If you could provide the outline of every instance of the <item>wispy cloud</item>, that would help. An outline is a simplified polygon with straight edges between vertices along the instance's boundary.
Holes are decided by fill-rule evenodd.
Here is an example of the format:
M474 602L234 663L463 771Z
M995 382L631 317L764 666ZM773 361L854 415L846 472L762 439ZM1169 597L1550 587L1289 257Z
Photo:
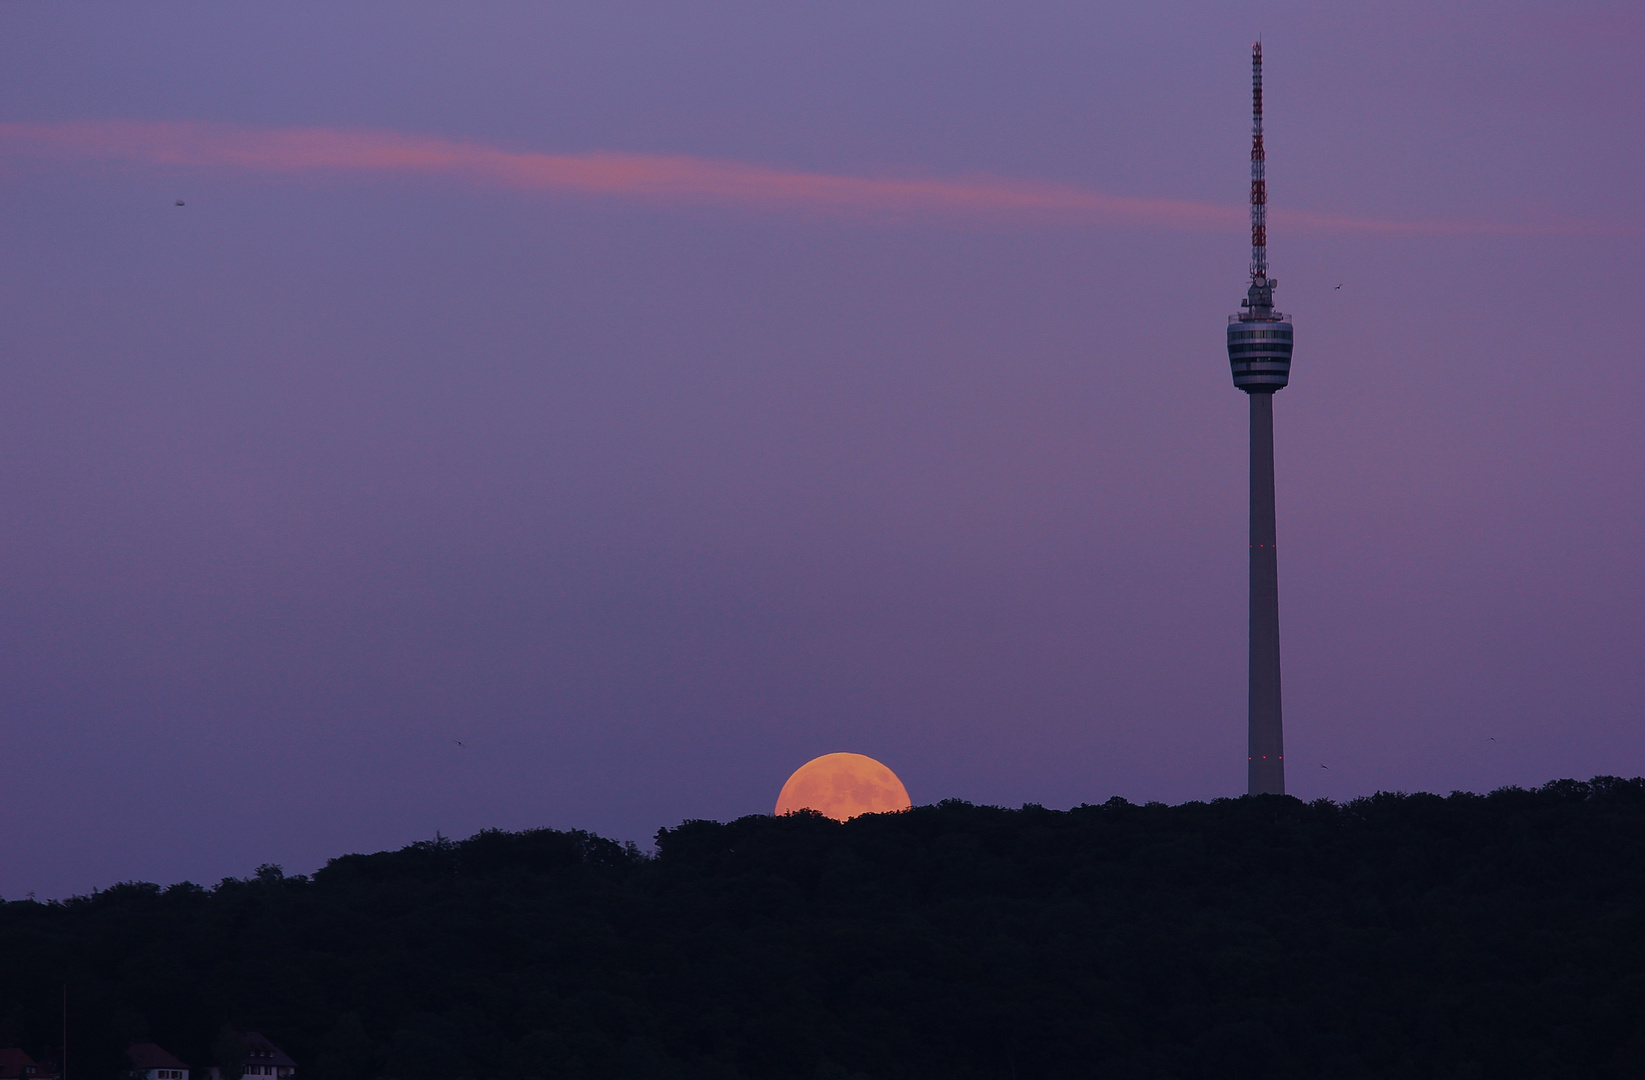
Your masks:
M152 166L233 170L281 174L416 174L543 193L614 198L657 204L693 203L802 213L903 218L968 219L1197 230L1237 228L1246 218L1243 206L1113 195L1077 186L982 177L958 178L864 177L808 172L691 156L601 152L565 154L514 151L472 142L378 131L323 128L259 129L223 124L180 122L83 121L48 124L0 123L0 153L113 161ZM1442 222L1394 222L1275 210L1275 222L1307 229L1402 234L1505 234L1531 231L1515 226Z

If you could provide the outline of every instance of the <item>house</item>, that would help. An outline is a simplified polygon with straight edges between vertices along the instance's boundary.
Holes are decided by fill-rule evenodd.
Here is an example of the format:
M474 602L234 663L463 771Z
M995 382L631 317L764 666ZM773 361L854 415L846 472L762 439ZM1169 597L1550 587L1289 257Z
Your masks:
M15 1048L0 1049L0 1080L56 1080L57 1070L55 1066L37 1063L21 1049Z
M240 1063L242 1076L249 1078L272 1078L276 1080L292 1080L295 1076L297 1063L264 1036L256 1032L246 1032L241 1039L247 1050L246 1055ZM222 1069L215 1067L210 1070L210 1080L222 1080Z
M158 1045L151 1043L139 1043L129 1046L126 1051L130 1066L128 1077L132 1080L189 1080L189 1067Z

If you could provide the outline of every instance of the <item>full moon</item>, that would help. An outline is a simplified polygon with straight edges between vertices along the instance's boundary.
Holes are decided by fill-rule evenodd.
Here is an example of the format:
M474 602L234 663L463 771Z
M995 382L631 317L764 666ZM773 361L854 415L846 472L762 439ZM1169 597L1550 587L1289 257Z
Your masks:
M836 820L844 821L862 814L902 811L911 808L911 801L903 784L891 769L873 758L853 753L832 753L810 760L793 773L782 788L774 813L780 815L803 809L811 809Z

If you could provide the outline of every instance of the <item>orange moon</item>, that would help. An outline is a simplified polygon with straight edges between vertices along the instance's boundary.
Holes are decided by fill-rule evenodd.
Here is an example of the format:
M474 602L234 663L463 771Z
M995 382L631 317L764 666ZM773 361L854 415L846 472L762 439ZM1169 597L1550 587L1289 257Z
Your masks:
M793 773L782 788L774 812L780 815L803 809L811 809L836 820L844 821L862 814L903 811L911 808L911 801L903 784L891 769L873 758L853 753L832 753L810 760Z

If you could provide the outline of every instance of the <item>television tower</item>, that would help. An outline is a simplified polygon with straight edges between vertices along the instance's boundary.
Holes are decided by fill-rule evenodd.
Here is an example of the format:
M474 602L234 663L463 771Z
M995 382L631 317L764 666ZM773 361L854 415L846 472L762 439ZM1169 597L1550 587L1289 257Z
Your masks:
M1250 285L1240 313L1228 318L1228 350L1234 385L1248 394L1250 406L1250 499L1248 725L1248 778L1250 794L1284 794L1284 780L1273 446L1273 394L1287 385L1293 344L1293 327L1289 317L1273 309L1273 292L1278 282L1268 276L1266 244L1266 197L1262 112L1262 51L1260 41L1252 49L1253 109L1251 164L1251 235Z

